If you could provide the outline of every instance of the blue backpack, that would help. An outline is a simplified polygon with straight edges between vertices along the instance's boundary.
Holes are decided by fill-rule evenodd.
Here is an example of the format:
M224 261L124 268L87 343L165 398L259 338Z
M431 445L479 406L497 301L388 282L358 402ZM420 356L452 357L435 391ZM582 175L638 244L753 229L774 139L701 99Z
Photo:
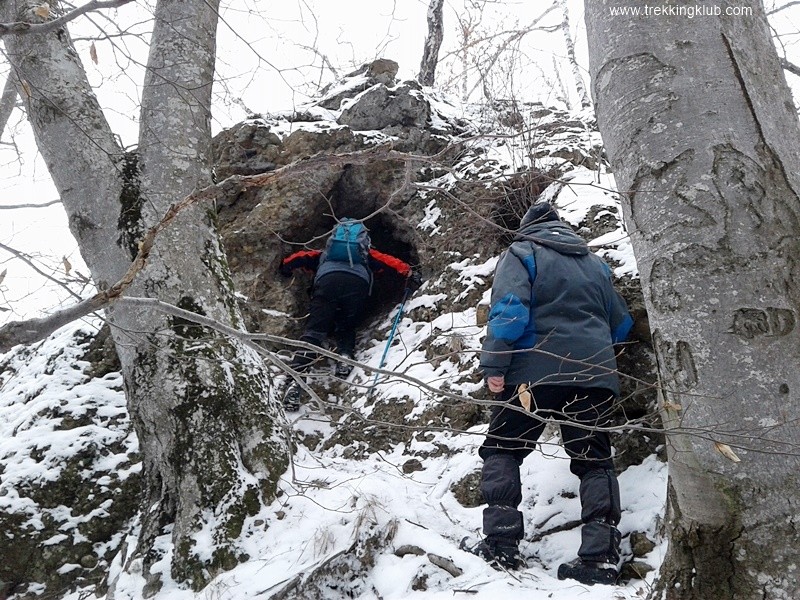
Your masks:
M326 250L326 260L347 262L352 266L356 264L367 264L371 242L367 229L362 223L354 219L343 219L335 228L327 243Z

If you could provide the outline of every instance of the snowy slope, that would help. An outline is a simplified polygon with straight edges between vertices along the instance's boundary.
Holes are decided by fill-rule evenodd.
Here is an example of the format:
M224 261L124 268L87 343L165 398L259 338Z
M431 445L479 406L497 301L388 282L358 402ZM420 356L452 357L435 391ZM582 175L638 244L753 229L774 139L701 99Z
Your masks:
M299 444L292 469L281 479L281 496L268 509L249 519L241 542L252 560L216 578L208 590L197 594L168 585L155 597L164 599L285 597L295 598L290 589L298 578L317 577L320 598L441 598L464 597L490 599L520 597L534 599L605 599L636 598L646 582L634 581L624 586L584 586L555 579L557 564L572 557L579 543L578 479L569 474L567 460L556 439L545 440L522 468L526 540L553 530L537 542L524 541L521 548L529 567L516 573L497 572L476 557L457 549L460 539L480 533L481 507L464 508L456 499L451 488L466 476L481 469L477 451L486 427L480 424L463 433L439 431L407 447L404 443L358 460L348 457L348 447L338 445L320 452ZM4 511L26 511L35 519L36 507L13 491L18 481L55 477L60 464L87 444L108 445L110 441L126 440L128 452L135 450L135 440L124 422L124 400L116 373L99 380L83 380L67 341L85 326L79 325L62 330L23 361L11 361L19 370L13 384L2 387L2 456L4 469L1 500ZM666 465L651 457L639 466L630 467L619 476L625 513L619 527L624 536L635 530L655 539L665 497ZM115 425L103 428L97 424L58 431L58 420L32 419L32 415L57 405L69 410L71 403L79 403L81 410L98 409L98 416L115 419ZM389 353L388 367L417 362L408 374L434 384L448 380L448 374L411 358L397 346ZM293 421L295 430L327 436L332 429L328 417L306 407ZM87 479L106 469L123 477L136 470L119 453L83 472ZM125 573L116 584L114 598L141 598L142 579ZM419 324L408 318L401 324L400 337L410 347L418 331L437 324ZM77 535L80 516L64 519L63 535ZM358 358L371 365L380 359L380 346L375 345ZM420 470L404 472L410 455L431 454L420 462ZM656 567L665 549L659 545L645 560ZM47 389L32 403L24 401L32 386ZM44 360L55 348L68 348L46 367ZM47 448L44 460L30 459L33 448ZM108 473L95 482L110 485ZM408 389L395 389L388 393L408 394ZM357 371L352 377L359 383L364 376ZM459 315L452 315L453 327L458 327ZM446 564L457 576L435 563ZM286 596L274 595L289 588Z

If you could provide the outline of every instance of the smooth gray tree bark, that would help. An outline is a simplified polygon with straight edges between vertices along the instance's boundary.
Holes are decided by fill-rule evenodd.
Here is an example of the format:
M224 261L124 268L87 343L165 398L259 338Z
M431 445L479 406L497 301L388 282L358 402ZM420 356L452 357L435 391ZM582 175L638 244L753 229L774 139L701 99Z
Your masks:
M4 139L4 135L5 130L18 98L15 84L13 74L9 73L4 84L3 90L0 96L0 140Z
M674 14L623 16L619 7L643 9L636 0L586 0L586 11L593 96L600 127L623 199L624 214L638 262L658 359L667 427L679 425L693 434L668 435L670 470L668 527L670 548L651 598L712 600L800 598L797 561L800 533L798 518L800 383L800 153L800 127L759 0L722 1L705 6L710 12L689 18L685 11L700 3L662 2Z
M239 341L163 313L122 304L107 311L124 375L130 411L140 442L144 469L140 539L130 567L142 570L148 582L144 595L155 593L163 582L149 568L164 555L166 539L172 546L171 576L199 589L218 571L236 566L242 554L235 544L245 519L273 498L277 481L288 465L288 443L278 423L280 408L271 400L264 366L257 353ZM139 148L135 153L122 152L105 118L65 29L42 34L7 35L4 40L37 141L69 216L70 226L97 286L102 290L119 280L129 267L143 233L158 222L171 205L210 183L210 102L214 68L218 0L158 0L143 91ZM243 327L233 294L227 261L216 234L214 207L207 202L189 206L158 237L147 262L130 287L131 294L167 302L239 329ZM41 2L0 0L0 20L41 23L34 10ZM212 547L197 548L197 537L214 542Z

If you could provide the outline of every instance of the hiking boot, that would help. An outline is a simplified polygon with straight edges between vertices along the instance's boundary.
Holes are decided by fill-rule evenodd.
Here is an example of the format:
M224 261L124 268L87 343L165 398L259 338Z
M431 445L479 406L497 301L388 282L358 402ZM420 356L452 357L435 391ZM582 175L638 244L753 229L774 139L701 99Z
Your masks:
M353 366L347 363L337 362L335 366L334 372L336 377L342 379L346 379L351 373L353 369ZM352 358L351 356L347 358Z
M600 584L607 584L611 585L615 584L618 576L617 564L606 562L590 561L578 558L570 562L562 564L558 567L557 576L559 580L572 579L587 585Z
M334 373L336 378L345 379L350 375L354 367L350 364L338 361L335 361L334 368ZM354 355L352 351L342 351L340 346L337 350L340 354L343 357L350 360L354 360Z
M520 556L517 544L512 540L506 540L502 539L494 540L489 538L470 543L466 537L461 540L459 548L483 559L488 563L495 568L500 568L508 570L515 570L523 567L524 564Z
M295 412L299 410L301 400L304 392L296 382L290 383L285 392L282 400L284 409L287 412Z

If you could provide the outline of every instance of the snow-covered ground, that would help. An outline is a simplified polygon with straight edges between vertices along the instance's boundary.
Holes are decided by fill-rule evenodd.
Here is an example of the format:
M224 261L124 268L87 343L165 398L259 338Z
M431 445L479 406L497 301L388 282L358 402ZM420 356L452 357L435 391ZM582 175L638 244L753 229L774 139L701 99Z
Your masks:
M639 598L648 581L636 581L624 586L586 586L556 579L555 570L560 562L573 558L580 540L577 528L549 535L539 543L524 542L521 548L529 567L518 572L497 572L480 559L457 549L461 537L475 537L481 524L481 508L464 508L455 500L449 486L481 465L476 453L480 435L440 436L436 439L454 451L453 455L424 461L424 470L405 475L403 447L358 462L342 457L342 447L325 453L299 451L292 471L281 481L282 496L269 509L249 520L243 544L252 560L218 578L200 595L174 588L164 589L157 597L175 600L201 598L268 598L329 561L347 558L367 536L376 536L374 567L366 573L339 573L340 579L329 578L330 598L396 599L417 598L421 599L470 598L493 600L505 598L615 600ZM569 474L562 450L548 444L543 452L532 455L523 467L524 494L523 505L529 538L541 530L579 519L578 480ZM624 535L634 530L653 534L664 505L666 465L649 458L643 465L627 469L619 478L625 511L620 527ZM143 582L126 575L117 587L117 598L136 598ZM663 548L658 545L647 560L658 565ZM457 576L434 564L439 556ZM298 425L309 426L311 422L301 419ZM290 592L286 598L304 598Z
M482 507L464 508L454 496L452 486L482 466L477 453L485 424L462 432L439 431L409 445L399 444L386 452L377 452L360 461L352 459L343 445L313 451L299 444L291 469L281 479L279 499L246 522L241 544L251 559L233 570L219 575L204 592L195 593L167 584L155 598L175 600L209 598L268 598L326 564L347 564L349 554L373 552L373 568L342 573L319 586L335 598L392 599L499 598L616 600L639 597L649 581L634 581L622 586L585 586L555 578L558 564L574 557L579 541L578 479L569 473L567 460L556 439L543 440L540 450L529 457L522 470L526 539L520 546L528 568L510 573L494 570L480 559L458 549L460 539L479 535ZM0 381L0 458L3 468L0 501L2 511L28 514L31 520L41 519L44 510L15 492L15 483L57 478L64 457L79 453L88 446L107 447L113 441L124 441L127 453L137 448L125 419L125 404L118 374L87 380L73 344L74 332L88 325L71 325L43 343L38 352L25 354L8 362L17 375ZM624 509L620 529L623 535L641 531L656 541L665 498L666 465L651 456L641 465L628 468L619 476ZM449 379L400 349L415 346L414 335L436 324L418 324L407 318L398 329L405 343L393 346L386 359L389 369L403 362L418 363L407 374L427 382ZM305 434L330 435L332 428L326 416L307 406L294 416L292 426ZM116 583L114 598L140 599L143 582L131 568ZM112 454L82 474L87 478L109 470L125 478L125 453ZM64 415L75 420L88 411L95 414L92 424L62 429ZM376 344L358 357L368 364L378 364L383 349ZM80 516L64 518L63 536L77 535ZM661 543L644 559L655 568L660 563L664 548ZM413 472L403 468L409 457L422 455L430 453ZM351 377L356 381L366 375L358 369ZM408 390L394 389L391 394L406 395ZM41 418L49 411L62 417ZM59 506L63 519L70 507ZM121 556L111 570L119 572ZM162 562L168 574L168 553ZM304 598L288 592L285 598ZM552 532L535 542L543 531ZM457 327L458 315L450 319Z

